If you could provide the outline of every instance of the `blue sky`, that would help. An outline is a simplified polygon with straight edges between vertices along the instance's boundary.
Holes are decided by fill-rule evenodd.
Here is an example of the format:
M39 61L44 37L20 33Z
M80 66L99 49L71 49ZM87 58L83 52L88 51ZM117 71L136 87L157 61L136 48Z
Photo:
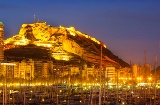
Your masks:
M96 38L101 41L104 42L111 51L120 58L129 63L132 62L132 64L144 64L144 53L146 49L146 53L147 63L153 64L152 63L156 55L158 55L158 59L160 59L160 7L160 0L11 0L1 0L0 5L0 21L4 22L5 28L5 39L10 37L18 33L20 28L23 23L34 23L34 13L36 17L36 20L45 21L49 24L53 26L59 26L61 25L66 27L73 26L78 30L91 36Z

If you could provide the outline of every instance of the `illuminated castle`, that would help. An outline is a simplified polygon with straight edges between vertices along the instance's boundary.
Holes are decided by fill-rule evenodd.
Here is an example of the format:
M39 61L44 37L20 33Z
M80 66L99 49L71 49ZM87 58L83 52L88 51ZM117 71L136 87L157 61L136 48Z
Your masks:
M4 60L4 56L3 45L4 33L3 26L4 26L2 22L0 22L0 61L3 61Z
M111 52L103 42L103 45L100 41L95 38L76 30L74 27L69 27L67 28L62 26L56 27L51 26L46 24L46 22L35 22L37 23L27 24L22 24L22 25L18 34L13 36L12 37L5 40L4 41L4 52L6 59L12 59L17 57L21 58L25 57L26 58L33 58L38 57L36 58L46 59L47 57L52 58L56 60L70 61L74 61L79 62L81 58L85 61L90 62L98 66L99 65L100 57L100 49L102 45L103 53L102 59L103 63L102 65L113 66L124 66L122 67L128 66L128 64L122 60L120 59Z

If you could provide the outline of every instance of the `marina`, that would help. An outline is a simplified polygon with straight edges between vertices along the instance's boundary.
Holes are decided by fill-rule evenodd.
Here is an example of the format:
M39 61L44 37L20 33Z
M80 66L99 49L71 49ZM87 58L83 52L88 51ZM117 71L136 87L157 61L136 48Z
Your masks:
M0 7L1 12L0 19L0 105L160 105L160 63L159 59L160 55L160 23L159 19L160 15L160 1L148 0L130 0L126 1L118 0L81 0L77 1L71 0L38 0L40 1L32 0L23 1L21 0L16 0L12 2L5 0L1 0Z
M1 86L1 90L0 97L1 101L0 102L1 105L98 105L99 103L99 99L100 95L99 91L100 89L99 85L86 84L86 85L79 84L75 85L74 84L69 86L65 83L64 84L52 85L43 85L35 86L37 85L23 86L13 86L9 85L5 86ZM102 86L101 89L101 105L159 105L160 101L160 93L159 84L148 84L142 83L134 86L118 85L118 87L114 84L108 84L108 86Z

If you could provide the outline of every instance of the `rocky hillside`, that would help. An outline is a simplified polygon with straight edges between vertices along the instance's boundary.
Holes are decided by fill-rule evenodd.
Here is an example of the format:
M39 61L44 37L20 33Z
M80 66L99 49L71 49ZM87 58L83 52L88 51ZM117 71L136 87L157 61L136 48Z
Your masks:
M70 27L68 28L60 26L61 27L53 27L49 25L48 25L44 22L36 22L38 23L28 24L24 24L22 25L18 34L4 41L5 45L5 57L8 59L27 58L52 59L54 60L73 61L73 59L80 60L80 59L93 64L98 65L100 64L101 57L102 59L102 65L105 66L127 67L130 65L126 63L126 62L119 58L115 55L108 49L107 48L105 44L90 36L82 33L76 30L75 29L74 27ZM101 55L101 50L102 52L102 58Z

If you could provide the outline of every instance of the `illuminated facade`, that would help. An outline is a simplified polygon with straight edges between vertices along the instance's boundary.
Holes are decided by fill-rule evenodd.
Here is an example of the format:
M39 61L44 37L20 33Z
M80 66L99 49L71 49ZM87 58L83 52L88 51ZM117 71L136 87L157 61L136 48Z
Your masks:
M51 61L44 61L42 64L42 77L45 77L46 78L50 76L50 73L49 72L53 70L53 62Z
M87 78L90 76L94 76L95 73L94 72L95 68L94 70L94 66L90 67L88 67L86 71L87 71L86 75L87 73Z
M32 80L34 77L34 61L31 59L27 60L22 60L19 64L19 69L18 73L15 74L18 74L18 77L21 78L29 80Z
M1 62L0 65L0 73L3 77L10 78L14 78L14 67L17 66L13 63L8 63L4 62L6 63Z
M4 26L2 22L0 22L0 61L3 61L4 59L4 53L3 48L4 44L3 46L4 35L4 31L3 26Z
M14 68L14 78L20 78L19 71L19 62L13 62L16 66Z
M71 74L69 75L74 75L80 73L79 71L79 67L70 67L70 70Z
M145 64L144 66L138 65L133 65L132 68L133 74L133 78L138 79L136 78L142 79L137 81L142 82L146 82L151 75L151 68L150 64Z
M35 78L40 77L42 76L43 62L42 60L35 60L34 63L34 72Z
M96 74L96 71L94 65L90 66L92 67L87 67L87 64L84 64L83 67L82 73L82 77L86 77L88 79L89 76L93 76L92 77Z
M44 62L43 65L42 73L42 77L46 77L45 78L49 77L49 66L47 62Z
M134 77L138 77L140 75L140 71L139 68L140 70L139 65L136 64L132 66L133 76Z
M112 82L115 82L116 76L116 68L114 67L106 67L105 74L105 78L109 80L115 80Z
M143 73L145 81L147 81L149 79L147 78L151 76L151 65L150 64L146 64L145 63L144 68L143 72L145 73Z

